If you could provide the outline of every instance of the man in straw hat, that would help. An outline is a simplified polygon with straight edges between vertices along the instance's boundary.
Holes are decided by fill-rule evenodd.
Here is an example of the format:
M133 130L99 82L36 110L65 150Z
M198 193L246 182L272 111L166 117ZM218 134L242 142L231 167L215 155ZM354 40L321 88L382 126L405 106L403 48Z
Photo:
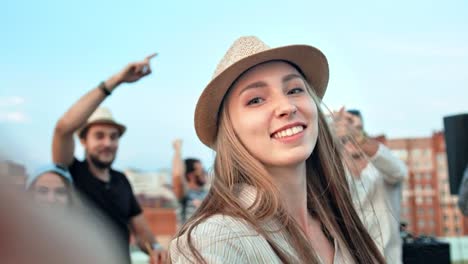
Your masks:
M56 125L53 138L53 159L55 163L68 167L72 176L76 189L94 205L112 224L121 239L123 249L130 263L130 257L128 244L131 230L137 241L140 248L149 254L154 253L159 259L164 257L143 215L140 207L134 196L131 186L124 174L110 168L116 156L120 138L126 132L126 127L114 119L110 111L106 108L97 108L121 83L131 83L137 81L151 73L150 64L150 59L157 54L153 54L142 61L129 64L124 69L107 80L101 83L78 100L59 120ZM85 161L79 161L74 156L74 140L72 136L76 133L85 151ZM157 253L149 252L151 247Z

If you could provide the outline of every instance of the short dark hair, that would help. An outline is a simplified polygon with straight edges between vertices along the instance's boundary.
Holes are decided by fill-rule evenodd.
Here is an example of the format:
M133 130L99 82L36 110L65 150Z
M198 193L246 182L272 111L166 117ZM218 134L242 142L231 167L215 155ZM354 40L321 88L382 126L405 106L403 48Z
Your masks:
M80 130L79 137L79 138L83 139L87 139L86 138L89 128L89 126L88 126L85 128L81 131Z
M351 109L347 110L347 112L355 116L357 116L361 118L362 120L362 116L360 111L356 109Z
M200 163L200 160L198 159L192 158L188 158L184 160L185 164L185 176L188 181L188 174L194 172L195 170L195 165L196 163Z
M90 128L91 127L96 124L107 124L105 123L100 123L97 122L89 124L87 126L80 131L78 135L80 139L86 139L88 132ZM122 135L122 134L121 130L117 129L119 130L119 139Z
M364 126L364 122L363 117L360 111L361 110L354 109L350 109L346 111L352 115L359 117L361 120L362 126Z

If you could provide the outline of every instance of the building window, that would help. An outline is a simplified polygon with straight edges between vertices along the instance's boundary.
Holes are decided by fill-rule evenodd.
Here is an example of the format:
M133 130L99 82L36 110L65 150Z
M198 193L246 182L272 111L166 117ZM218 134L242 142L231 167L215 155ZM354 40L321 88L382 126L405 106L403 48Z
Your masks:
M448 227L444 227L443 229L445 234L447 234L449 232L449 228Z
M420 174L419 173L415 173L414 176L415 180L418 181L421 179Z
M434 221L430 220L429 222L428 220L428 224L430 228L433 228L435 224Z
M418 221L418 227L420 228L424 227L425 224L424 219L423 221L422 219Z
M396 156L402 160L404 160L404 162L407 158L407 151L404 149L394 149L396 150L392 150L392 151L395 155Z
M404 160L405 161L407 160L408 156L408 154L406 150L402 150L400 153L400 159Z
M438 165L441 165L446 163L446 157L444 153L438 153L436 156L437 161Z
M409 197L409 195L406 190L403 190L403 198L402 196L403 203L406 203L404 204L408 203Z
M444 214L443 217L444 221L447 221L449 219L448 215Z
M431 180L432 178L432 174L431 173L427 173L426 172L425 177L427 180Z
M441 176L444 175L445 177L446 169L446 168L442 166L439 166L438 169L439 176L440 174Z
M432 197L427 197L426 200L426 205L431 208L427 209L430 210L431 210L432 213L432 208L436 206L434 202L433 201Z
M409 208L405 206L403 207L402 208L402 214L407 215L408 214Z
M421 153L421 149L414 149L411 151L411 155L415 157L419 157Z
M423 204L423 198L419 196L417 196L416 199L416 204L421 205L419 204ZM422 210L422 208L417 209L420 210Z
M426 149L425 152L426 157L430 158L432 155L432 149Z

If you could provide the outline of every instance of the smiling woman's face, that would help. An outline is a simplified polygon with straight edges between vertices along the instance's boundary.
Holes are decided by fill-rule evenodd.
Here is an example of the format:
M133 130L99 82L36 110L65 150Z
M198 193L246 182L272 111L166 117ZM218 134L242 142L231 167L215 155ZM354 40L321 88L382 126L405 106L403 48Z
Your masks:
M252 155L267 167L295 166L306 160L311 154L316 144L318 132L317 107L312 97L307 90L306 84L301 74L292 66L285 62L273 61L258 65L250 69L239 78L230 90L227 101L227 108L235 131L241 141Z

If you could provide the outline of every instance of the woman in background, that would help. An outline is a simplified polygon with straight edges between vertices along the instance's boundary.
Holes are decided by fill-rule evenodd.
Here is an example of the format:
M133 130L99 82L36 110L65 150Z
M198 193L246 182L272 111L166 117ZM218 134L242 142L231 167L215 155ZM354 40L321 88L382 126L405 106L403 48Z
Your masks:
M42 167L29 177L26 183L26 188L31 194L34 200L41 203L56 205L68 206L72 204L72 179L70 173L66 169L54 164L49 164Z

